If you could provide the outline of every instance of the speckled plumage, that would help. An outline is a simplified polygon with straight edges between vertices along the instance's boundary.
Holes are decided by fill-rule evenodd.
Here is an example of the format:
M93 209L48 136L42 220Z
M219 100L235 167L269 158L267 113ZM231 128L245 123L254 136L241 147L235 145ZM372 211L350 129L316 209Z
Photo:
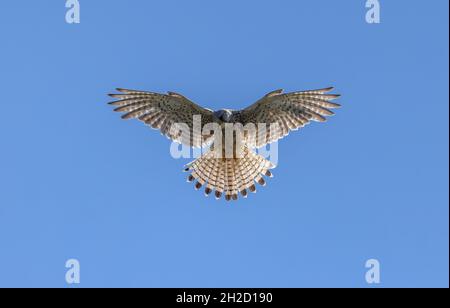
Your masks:
M213 134L203 135L195 134L194 115L201 119L200 128L209 123L218 123L223 129L224 123L240 123L244 126L248 124L255 124L256 134L242 133L242 142L238 144L234 142L233 147L241 149L241 155L230 157L218 157L214 151L208 152L188 165L185 171L191 172L187 181L196 181L195 188L205 187L205 195L213 194L219 199L224 195L226 200L237 200L239 194L243 197L248 197L248 191L256 192L255 183L265 186L264 177L272 177L270 169L275 168L271 163L261 156L255 153L253 149L261 147L287 136L290 131L299 129L312 121L324 122L327 116L334 115L330 109L341 107L330 101L340 96L333 94L328 94L333 88L321 89L283 94L281 89L269 93L252 105L242 110L236 111L224 109L214 112L199 106L180 94L171 92L167 94L121 89L116 89L121 93L109 95L119 100L109 103L117 107L115 111L124 113L123 119L138 119L153 128L158 130L172 140L193 147L200 147L213 143ZM191 132L187 135L181 133L175 123L185 123ZM261 129L260 123L265 123L267 129Z

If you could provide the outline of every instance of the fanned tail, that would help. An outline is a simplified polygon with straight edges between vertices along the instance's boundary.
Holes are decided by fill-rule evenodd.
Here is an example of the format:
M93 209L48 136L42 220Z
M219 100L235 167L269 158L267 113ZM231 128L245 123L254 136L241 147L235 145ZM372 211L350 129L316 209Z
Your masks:
M244 147L242 154L239 158L217 158L213 151L206 153L196 160L187 165L185 171L191 173L188 178L189 183L195 181L195 188L198 189L205 187L205 195L208 196L214 191L215 198L220 199L224 194L226 201L234 200L238 200L238 194L247 199L248 192L256 193L256 187L255 182L265 187L266 183L264 177L272 177L271 169L275 167L273 164L247 147Z

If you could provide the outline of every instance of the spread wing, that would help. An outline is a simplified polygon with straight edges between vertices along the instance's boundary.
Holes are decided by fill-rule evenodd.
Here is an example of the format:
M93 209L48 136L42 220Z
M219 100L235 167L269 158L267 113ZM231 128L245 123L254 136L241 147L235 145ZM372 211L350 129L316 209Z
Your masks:
M141 121L155 129L159 129L162 133L174 141L193 147L200 147L211 140L212 135L202 136L201 131L203 125L214 121L212 111L206 109L199 106L180 94L169 91L167 95L163 94L141 91L130 90L118 88L119 94L108 94L112 97L119 99L108 104L116 106L115 112L123 112L122 119L137 119ZM201 130L194 135L194 116L201 116L201 121L195 124ZM184 123L189 130L189 134L182 133L180 123Z
M291 131L302 127L313 121L326 122L325 116L330 116L334 114L330 109L337 108L341 105L329 101L339 97L341 95L331 94L327 94L334 89L329 88L282 94L282 90L278 90L271 92L252 105L242 110L238 114L238 121L244 125L252 122L256 127L256 134L248 137L247 142L250 146L261 147L284 137ZM257 126L260 123L264 123L266 129ZM271 129L270 124L275 124Z

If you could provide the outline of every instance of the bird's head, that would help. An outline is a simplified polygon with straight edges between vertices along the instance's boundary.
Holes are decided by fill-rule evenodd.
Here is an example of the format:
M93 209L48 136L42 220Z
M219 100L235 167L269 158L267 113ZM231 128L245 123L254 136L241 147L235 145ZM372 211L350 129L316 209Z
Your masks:
M226 109L222 109L214 112L214 116L218 119L224 122L229 122L232 120L232 116L233 114L232 110Z

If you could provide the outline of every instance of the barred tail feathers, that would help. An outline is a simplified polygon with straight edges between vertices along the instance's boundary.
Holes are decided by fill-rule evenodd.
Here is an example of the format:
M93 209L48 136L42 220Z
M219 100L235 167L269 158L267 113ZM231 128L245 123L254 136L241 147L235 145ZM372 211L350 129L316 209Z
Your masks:
M275 167L271 162L246 147L245 146L241 157L237 158L216 158L215 153L209 152L187 165L186 171L191 173L188 178L189 183L195 181L195 187L198 191L201 187L205 187L204 192L207 197L214 192L216 199L220 199L223 195L227 201L233 200L237 200L239 194L246 199L249 191L255 193L256 189L255 183L265 186L266 182L264 177L272 177L270 170Z

